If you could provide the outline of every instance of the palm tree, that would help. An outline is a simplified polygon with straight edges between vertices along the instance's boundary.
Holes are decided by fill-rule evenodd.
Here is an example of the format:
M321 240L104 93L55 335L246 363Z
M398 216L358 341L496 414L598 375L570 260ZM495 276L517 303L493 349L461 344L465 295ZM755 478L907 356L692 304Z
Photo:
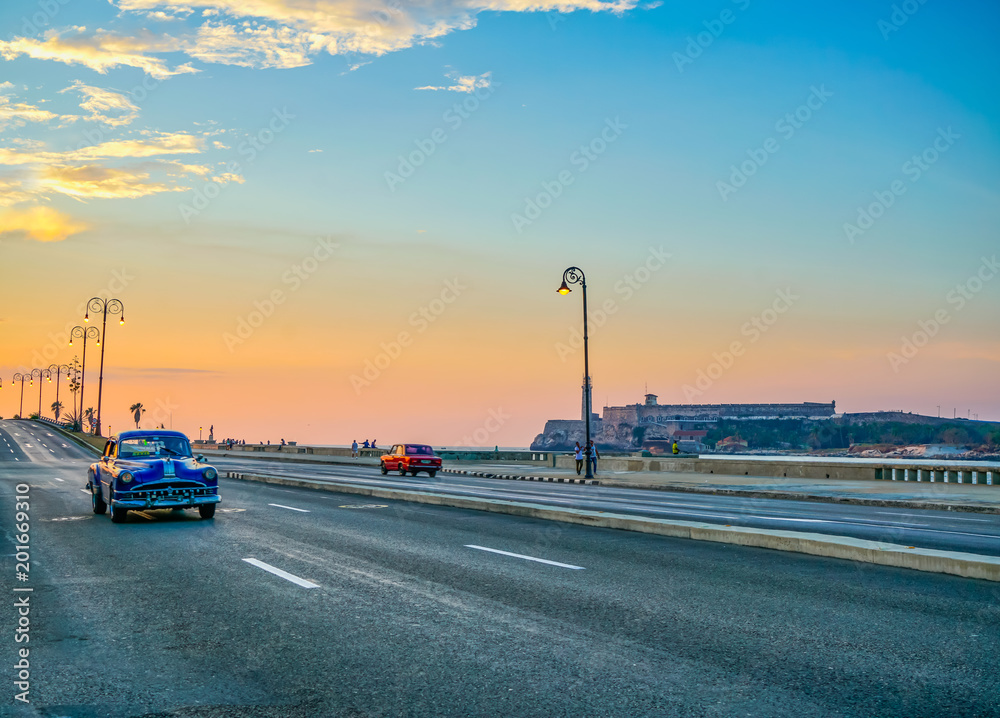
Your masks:
M139 423L142 413L146 412L141 402L137 402L130 407L130 411L133 411L133 416L137 430L139 427Z
M53 413L55 420L58 422L61 412L64 407L63 403L60 401L54 401L51 405L51 409Z
M92 433L96 422L95 412L92 407L88 407L84 412L84 418L87 425L87 433Z

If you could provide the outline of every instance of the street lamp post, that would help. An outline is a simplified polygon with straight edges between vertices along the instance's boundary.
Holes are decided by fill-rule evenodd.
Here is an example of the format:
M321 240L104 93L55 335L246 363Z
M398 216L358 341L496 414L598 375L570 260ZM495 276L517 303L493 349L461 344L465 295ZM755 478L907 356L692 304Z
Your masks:
M39 380L39 393L38 414L39 420L42 416L41 408L42 404L42 392L43 384L42 379L47 377L49 382L51 382L51 373L46 369L33 369L31 374L32 384L36 374Z
M48 367L50 374L54 371L56 376L56 398L55 403L57 407L59 403L59 391L61 375L64 371L67 375L67 381L70 380L71 367L66 364L61 365L53 364ZM59 418L58 413L60 409L53 409L54 419L58 422Z
M583 329L585 374L584 378L585 386L585 419L586 435L585 454L586 470L585 479L593 479L592 463L590 457L591 429L591 384L589 372L589 348L588 325L587 296L587 287L584 272L576 267L570 267L564 271L562 283L557 291L562 295L570 294L570 284L580 284L582 289L583 305Z
M85 322L89 322L89 311L101 312L103 316L101 334L105 339L105 343L101 345L101 354L99 380L99 390L96 425L96 435L101 437L101 413L103 381L104 348L106 344L106 323L108 314L121 315L119 325L124 325L124 311L122 301L113 298L107 299L99 297L93 297L88 303L88 309L85 315Z
M23 418L23 403L24 383L26 379L30 380L31 376L20 373L15 373L11 381L16 382L20 381L21 385L20 400L20 406L18 416Z
M95 327L84 327L77 325L71 330L69 346L73 346L73 339L83 337L83 347L80 380L80 403L78 417L80 424L81 432L83 428L84 394L85 370L87 338L96 338L98 346L101 344L100 338L101 334L99 330Z

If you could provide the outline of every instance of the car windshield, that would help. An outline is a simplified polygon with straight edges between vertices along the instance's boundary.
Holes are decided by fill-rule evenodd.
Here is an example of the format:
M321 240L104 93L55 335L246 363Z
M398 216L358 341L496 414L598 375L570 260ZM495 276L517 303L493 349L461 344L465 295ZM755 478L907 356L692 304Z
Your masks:
M424 445L405 445L405 453L408 455L433 455L433 450L430 446Z
M186 439L181 437L165 437L151 436L147 437L125 439L119 443L118 452L119 458L155 458L178 457L188 457L192 456L190 445Z

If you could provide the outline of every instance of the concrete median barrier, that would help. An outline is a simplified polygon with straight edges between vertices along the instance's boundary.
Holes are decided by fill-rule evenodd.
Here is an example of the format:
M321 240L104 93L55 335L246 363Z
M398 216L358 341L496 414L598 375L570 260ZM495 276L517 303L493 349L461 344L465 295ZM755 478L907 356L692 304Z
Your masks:
M618 529L681 538L792 552L992 581L1000 581L1000 557L995 557L919 548L823 534L739 527L686 521L661 519L578 509L555 508L535 503L465 497L330 481L320 481L243 473L227 472L227 478L322 490L513 515L604 528Z

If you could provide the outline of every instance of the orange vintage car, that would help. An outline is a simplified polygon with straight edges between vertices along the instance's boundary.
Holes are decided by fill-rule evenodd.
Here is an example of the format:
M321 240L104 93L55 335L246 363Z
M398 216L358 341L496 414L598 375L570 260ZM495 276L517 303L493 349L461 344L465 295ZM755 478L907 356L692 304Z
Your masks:
M420 444L399 444L392 447L389 453L380 457L381 474L386 474L390 471L399 471L400 475L405 475L408 470L411 476L416 476L418 472L425 471L432 479L442 467L442 459L435 454L431 446Z

